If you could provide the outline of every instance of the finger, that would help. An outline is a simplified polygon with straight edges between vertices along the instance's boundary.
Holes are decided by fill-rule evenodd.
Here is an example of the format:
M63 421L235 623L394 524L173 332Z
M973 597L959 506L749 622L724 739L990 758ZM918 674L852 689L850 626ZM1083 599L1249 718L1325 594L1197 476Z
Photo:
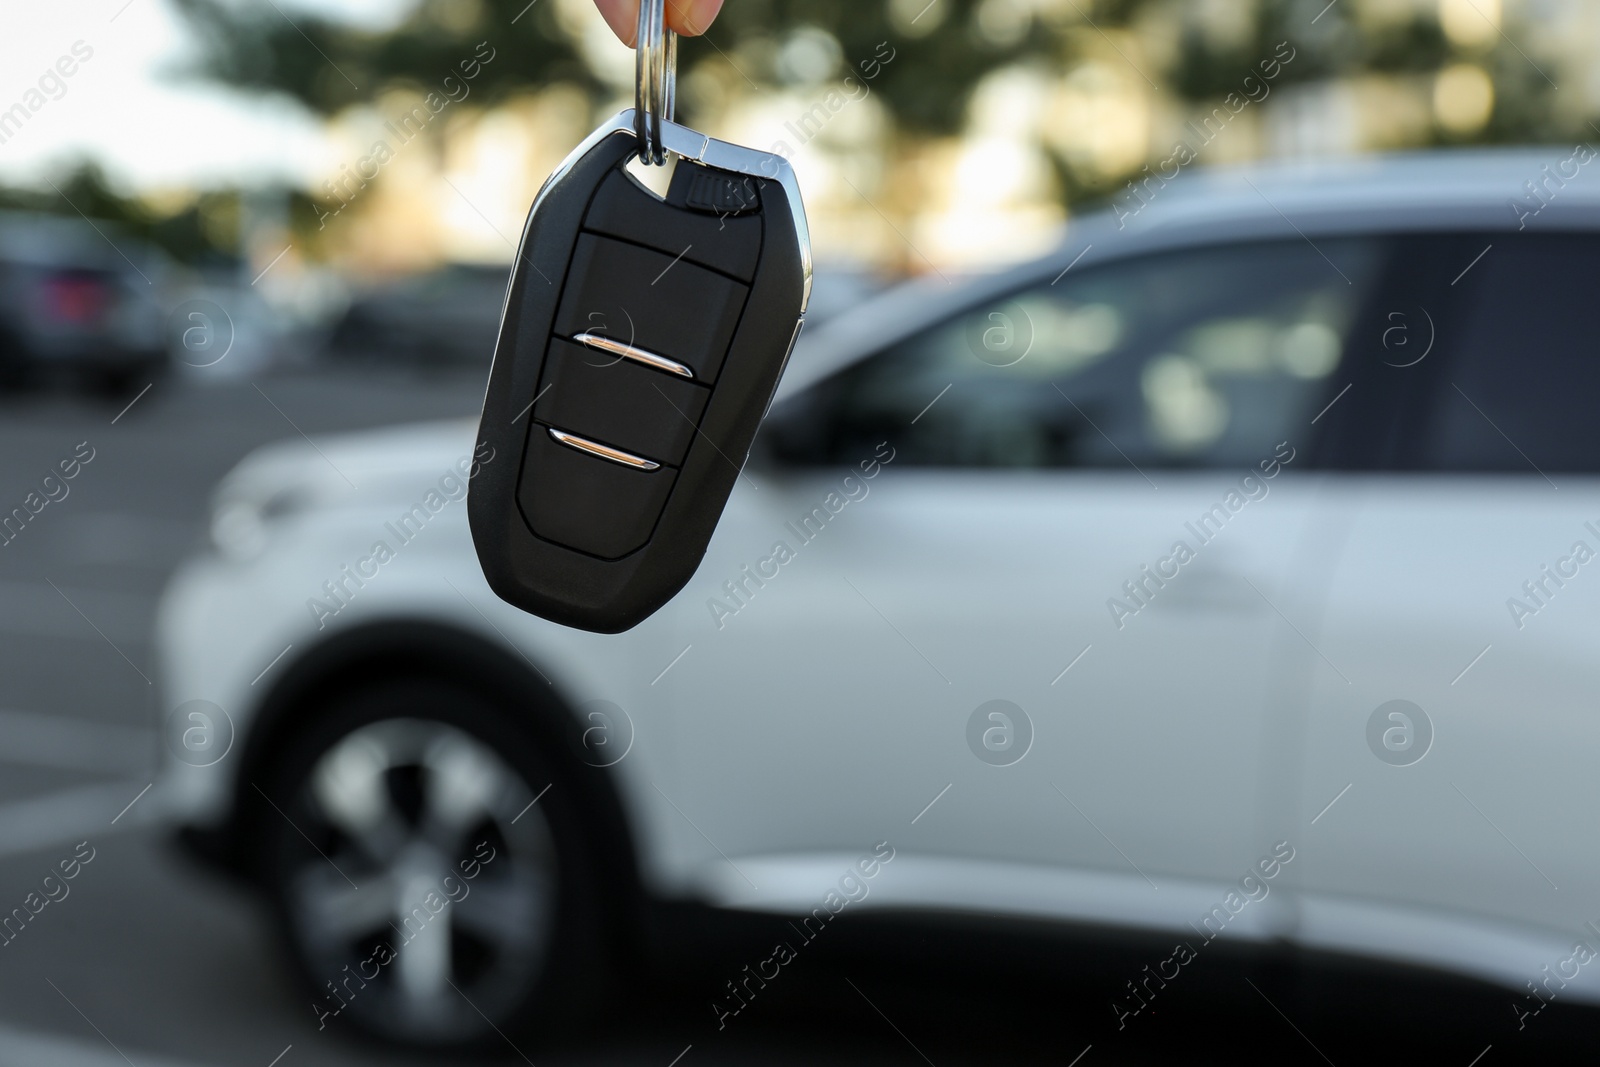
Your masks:
M717 16L723 4L723 0L666 0L666 19L668 27L683 36L697 36L703 34ZM638 10L634 7L635 17Z
M630 47L634 46L639 12L639 0L595 0L596 5L606 22L620 40Z

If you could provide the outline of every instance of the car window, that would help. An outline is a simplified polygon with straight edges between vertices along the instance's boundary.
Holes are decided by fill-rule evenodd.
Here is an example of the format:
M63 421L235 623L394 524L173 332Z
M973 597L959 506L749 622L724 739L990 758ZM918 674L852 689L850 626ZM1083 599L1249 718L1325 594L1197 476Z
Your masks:
M1478 247L1486 249L1460 284L1469 287L1452 322L1438 324L1445 362L1434 376L1432 409L1418 433L1413 464L1420 469L1477 472L1600 472L1600 438L1593 433L1593 415L1600 392L1600 303L1595 300L1594 279L1600 270L1600 236L1568 234L1487 235Z
M774 444L780 458L799 463L849 463L892 439L899 464L960 467L1060 468L1199 467L1250 465L1305 427L1321 405L1378 260L1376 242L1361 240L1308 241L1297 239L1166 253L1077 271L942 323L852 367L811 390L778 415Z

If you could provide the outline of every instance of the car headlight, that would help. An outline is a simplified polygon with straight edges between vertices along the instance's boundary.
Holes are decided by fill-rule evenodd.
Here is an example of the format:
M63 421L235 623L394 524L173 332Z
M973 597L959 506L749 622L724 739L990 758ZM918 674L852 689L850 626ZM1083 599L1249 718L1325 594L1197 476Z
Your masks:
M209 533L212 545L224 558L240 562L255 558L265 549L270 538L272 526L305 507L313 496L304 486L287 486L265 495L255 495L220 492L212 511Z
M213 547L224 557L240 561L256 557L265 546L267 539L265 525L261 517L260 509L248 503L236 501L220 505L213 512L210 525L210 536Z

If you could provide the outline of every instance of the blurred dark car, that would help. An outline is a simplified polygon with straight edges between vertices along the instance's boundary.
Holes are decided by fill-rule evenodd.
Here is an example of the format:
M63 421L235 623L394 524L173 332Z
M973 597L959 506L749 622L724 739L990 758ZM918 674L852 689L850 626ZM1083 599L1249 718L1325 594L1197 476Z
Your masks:
M453 264L439 270L386 283L356 296L328 339L327 356L336 361L375 362L411 367L488 366L496 341L509 274L509 267Z
M111 393L121 393L163 369L168 363L164 318L157 296L164 269L153 248L117 231L112 223L0 212L0 383L12 386L62 380Z

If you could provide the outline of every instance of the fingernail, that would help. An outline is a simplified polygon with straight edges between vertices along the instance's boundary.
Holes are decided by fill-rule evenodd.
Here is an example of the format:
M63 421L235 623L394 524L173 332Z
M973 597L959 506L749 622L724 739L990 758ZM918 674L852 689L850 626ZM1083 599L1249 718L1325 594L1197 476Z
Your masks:
M670 27L681 35L690 36L698 36L706 31L719 12L723 4L723 0L667 0L667 20Z

